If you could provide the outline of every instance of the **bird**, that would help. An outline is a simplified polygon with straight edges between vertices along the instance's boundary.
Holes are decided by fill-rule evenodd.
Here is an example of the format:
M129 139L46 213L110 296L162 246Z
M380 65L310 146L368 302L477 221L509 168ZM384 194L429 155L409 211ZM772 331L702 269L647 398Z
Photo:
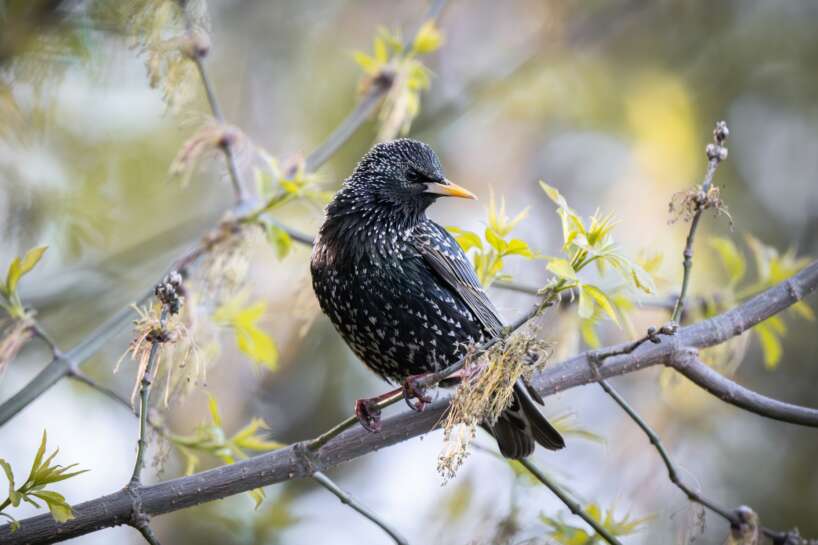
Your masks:
M471 347L500 335L503 329L502 318L482 287L466 254L447 230L427 217L426 211L439 197L477 198L473 193L445 178L438 155L424 142L403 138L377 144L366 153L326 207L326 215L315 242L310 261L313 288L321 308L354 353L367 367L390 383L403 384L404 394L417 398L418 403L407 402L418 411L430 401L415 378L438 371L462 359ZM538 393L521 379L514 386L511 403L495 422L482 424L496 439L501 454L510 459L523 459L535 450L535 442L552 451L565 447L563 438L535 406L543 403ZM356 401L355 412L363 427L374 432L381 428L376 402L384 396Z

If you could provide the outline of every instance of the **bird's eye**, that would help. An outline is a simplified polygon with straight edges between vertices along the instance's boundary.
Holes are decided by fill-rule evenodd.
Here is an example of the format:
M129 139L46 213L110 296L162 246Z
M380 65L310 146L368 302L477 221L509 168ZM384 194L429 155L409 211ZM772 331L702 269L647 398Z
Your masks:
M406 174L406 178L409 182L414 183L420 182L422 177L421 177L420 173L413 169L409 169Z

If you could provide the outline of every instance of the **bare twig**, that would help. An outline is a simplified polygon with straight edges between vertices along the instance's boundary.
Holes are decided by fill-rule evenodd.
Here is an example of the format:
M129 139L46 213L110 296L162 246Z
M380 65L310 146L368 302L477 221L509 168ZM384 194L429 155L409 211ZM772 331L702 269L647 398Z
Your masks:
M607 542L612 545L621 545L620 541L615 537L597 521L585 512L579 504L575 501L554 482L546 475L537 468L528 458L519 460L523 466L543 484L553 492L569 509L573 514L581 518L594 529L595 532Z
M693 196L692 201L695 207L683 255L683 277L681 289L670 320L678 323L684 307L684 302L688 287L692 268L693 245L697 229L702 213L716 204L711 201L711 188L714 175L720 163L727 158L728 152L724 145L729 135L729 129L724 121L719 121L713 132L714 142L705 147L708 160L708 167L703 181L697 194Z
M165 342L160 337L164 332L168 315L168 310L166 306L163 306L159 322L161 331L154 334L147 363L141 379L139 417L139 436L137 444L137 453L133 471L129 486L139 486L141 483L141 474L144 464L144 454L147 448L147 431L150 395L153 378L154 369L162 342Z
M343 503L374 523L386 533L399 545L409 545L408 541L397 531L353 498L324 474L320 472L316 472L311 476L314 480L337 497Z
M407 410L384 420L380 433L370 433L359 427L348 429L316 450L310 450L307 443L300 443L230 465L141 488L140 493L144 512L151 516L174 511L278 482L311 476L315 471L322 471L346 461L428 432L436 427L448 406L449 399L439 399L420 413ZM660 344L646 343L632 353L610 357L598 371L604 379L628 373L659 364L668 365L674 355L685 347L702 348L722 343L801 300L818 288L818 261L813 261L790 279L763 292L731 310L712 318L679 329L677 333ZM48 514L23 520L21 528L12 534L8 525L0 528L0 542L10 545L43 543L75 537L126 521L132 510L132 502L125 491L120 491L74 506L75 519L59 524ZM531 383L543 397L566 389L597 381L598 377L589 364L593 353L583 353L548 367L533 376Z

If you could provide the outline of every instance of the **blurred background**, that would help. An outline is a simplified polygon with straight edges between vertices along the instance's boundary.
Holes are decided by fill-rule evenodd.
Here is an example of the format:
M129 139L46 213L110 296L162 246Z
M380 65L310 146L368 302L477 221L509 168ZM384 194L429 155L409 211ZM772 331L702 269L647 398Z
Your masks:
M818 256L818 71L818 3L802 1L475 1L451 0L438 21L445 43L424 59L432 80L409 134L435 147L450 178L481 196L481 201L439 202L430 213L438 222L481 232L490 191L505 199L509 213L530 209L514 233L544 255L557 255L563 242L558 217L537 182L542 179L560 190L579 212L611 211L621 220L614 233L628 255L662 255L656 274L660 300L678 289L686 222L669 223L668 204L674 194L702 181L714 121L725 119L730 127L729 157L715 177L734 222L707 213L697 241L692 294L723 301L727 275L709 241L726 236L748 257L748 286L758 276L745 233L782 252ZM59 19L44 18L29 28L17 19L25 2L0 1L0 268L35 245L50 246L41 264L20 283L22 298L64 350L152 286L172 260L230 207L233 198L221 155L205 156L185 186L168 174L178 150L208 119L209 110L195 71L177 67L153 88L149 36L171 37L179 22L137 17L114 2L70 1ZM238 155L241 171L251 178L259 147L286 165L312 151L357 103L361 74L352 52L370 52L380 26L412 35L428 9L425 1L212 1L197 14L213 45L205 62L227 119L245 133ZM275 370L255 364L237 349L230 330L215 328L220 348L203 381L185 398L157 408L173 432L186 435L208 419L206 391L218 399L224 430L232 434L255 416L267 421L269 438L286 443L315 436L349 414L355 399L375 395L387 387L357 361L318 310L310 285L307 248L296 245L284 260L260 237L246 241L247 295L267 305L259 327L275 341L279 355ZM817 536L818 435L805 428L769 421L730 407L655 368L613 381L659 432L687 481L724 506L751 505L766 526ZM442 433L434 432L329 471L331 477L416 543L552 543L542 514L581 526L546 490L516 476L510 465L483 450L474 451L455 479L442 486L436 467ZM723 543L727 528L723 521L690 505L669 482L659 458L641 433L598 387L586 386L546 399L548 415L572 415L572 426L596 435L602 442L571 435L563 452L537 452L537 463L584 500L633 518L650 517L625 543ZM64 380L0 429L0 456L24 473L46 428L60 460L92 471L55 486L74 504L119 489L131 474L137 425L129 411L82 385ZM270 486L258 511L247 494L157 518L153 524L164 544L389 543L389 538L310 480ZM793 403L816 406L818 337L815 322L787 316L780 363L766 362L757 336L746 336L708 360L750 388ZM129 396L136 365L127 359L113 372L132 335L122 330L85 367L91 377ZM373 142L379 127L375 119L365 124L317 174L317 184L334 191ZM0 377L0 402L14 394L46 364L51 354L33 340ZM561 357L586 348L574 309L547 312L541 328ZM279 221L313 234L322 220L321 205L300 201L276 211ZM151 449L162 461L147 471L149 481L181 475L185 462L171 446L158 440ZM543 261L509 258L505 270L518 282L541 287L548 279ZM531 296L494 288L489 293L508 320L529 309ZM77 544L142 543L135 530L123 526L73 540ZM636 333L668 319L668 313L644 305L628 313ZM596 327L603 344L626 339L630 333L604 321ZM27 505L12 512L18 519L36 512ZM205 455L198 469L222 463ZM162 2L138 1L149 12Z

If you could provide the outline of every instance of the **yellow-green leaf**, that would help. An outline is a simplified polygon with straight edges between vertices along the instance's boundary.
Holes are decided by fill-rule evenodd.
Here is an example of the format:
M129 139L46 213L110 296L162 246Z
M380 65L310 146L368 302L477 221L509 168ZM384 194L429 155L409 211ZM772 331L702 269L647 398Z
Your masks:
M208 392L207 394L208 398L208 407L211 418L213 424L219 427L222 427L222 421L216 398L212 394Z
M485 237L487 242L496 250L500 253L504 251L507 245L506 241L501 238L494 230L490 228L486 228L485 233Z
M791 307L794 312L799 315L803 318L809 321L815 321L815 314L811 307L807 303L803 301L799 301Z
M656 292L656 287L653 278L650 273L649 273L637 263L630 263L629 266L633 283L636 288L648 294L652 294Z
M247 492L254 501L255 503L254 509L258 509L261 505L265 498L265 494L262 488L257 488Z
M540 186L549 198L557 205L562 208L568 208L567 202L557 189L549 185L543 181L539 181Z
M524 241L519 239L513 239L509 241L507 246L505 250L505 255L518 255L529 258L533 257L533 253L530 248L528 244Z
M580 286L579 293L578 310L578 314L580 318L587 319L592 319L594 312L593 298Z
M559 258L552 258L549 262L546 268L559 277L574 281L578 280L576 273L569 261L567 259Z
M731 286L735 285L743 279L746 272L746 261L739 251L734 243L730 239L717 237L710 240L710 245L718 254L722 264L729 276Z
M413 51L420 55L431 53L439 48L443 42L443 36L435 24L434 20L428 20L422 25L418 31L413 44Z
M583 284L581 288L582 292L586 292L618 326L620 324L614 308L611 302L605 293L596 286L588 284Z
M236 328L236 339L238 348L256 362L263 364L272 371L277 370L278 356L278 350L272 338L256 326Z
M474 232L464 230L454 227L448 227L447 229L454 235L455 239L464 251L468 251L472 248L477 248L482 250L483 246L481 238Z
M15 484L13 472L11 467L9 463L4 459L0 458L0 467L4 472L8 481L9 487L9 498L13 498L15 493Z
M782 345L779 339L766 322L759 323L755 328L762 348L765 366L769 369L775 369L780 361L783 351Z
M40 246L29 250L23 258L20 265L22 274L24 275L33 269L40 260L49 246Z
M31 494L45 501L53 517L59 524L75 518L72 509L63 496L57 492L41 490Z
M274 246L278 259L283 259L288 255L292 247L292 239L288 232L276 225L269 224L268 226L266 234L268 242Z
M377 60L364 53L360 51L353 52L353 57L356 63L363 69L366 74L374 75L379 70L380 64Z

